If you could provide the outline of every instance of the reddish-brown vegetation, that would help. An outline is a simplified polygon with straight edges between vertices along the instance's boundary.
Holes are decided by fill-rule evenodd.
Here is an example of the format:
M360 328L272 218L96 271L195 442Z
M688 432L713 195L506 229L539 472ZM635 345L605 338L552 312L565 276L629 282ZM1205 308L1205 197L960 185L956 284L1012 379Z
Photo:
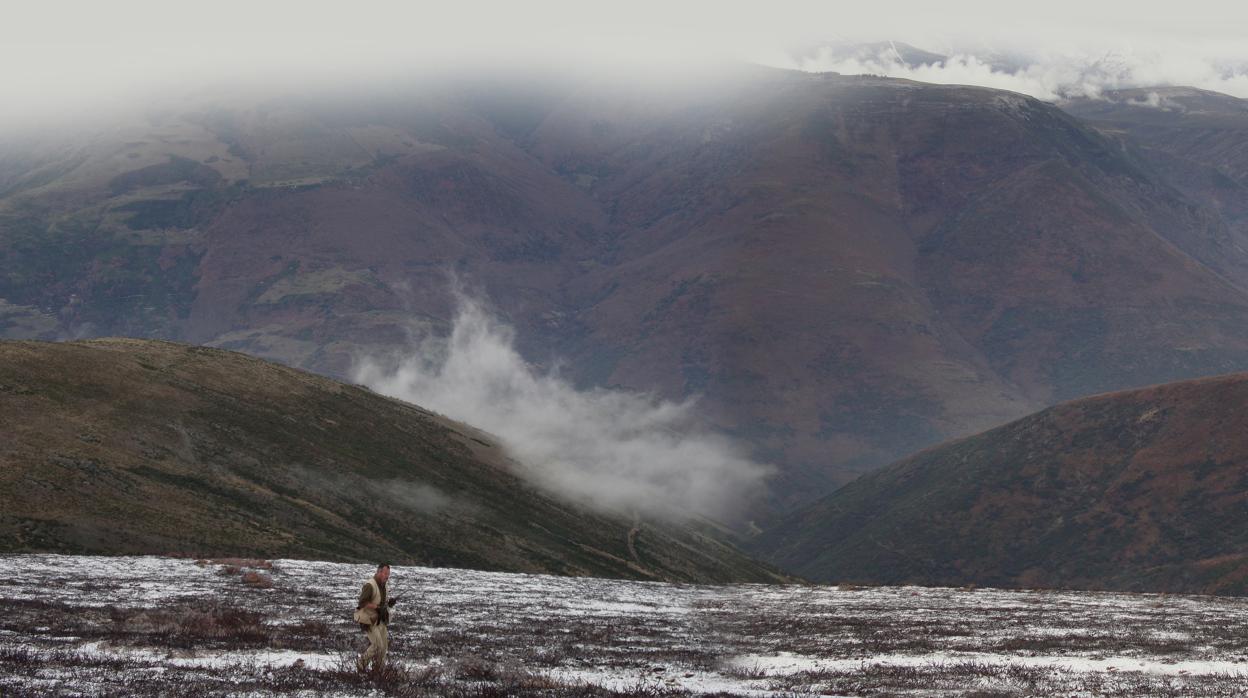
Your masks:
M1248 591L1248 526L1242 513L1248 505L1248 431L1241 422L1248 409L1248 373L1104 395L1064 404L983 434L930 449L865 478L801 512L757 540L758 550L776 550L774 559L814 578L832 580L1084 588L1242 594Z

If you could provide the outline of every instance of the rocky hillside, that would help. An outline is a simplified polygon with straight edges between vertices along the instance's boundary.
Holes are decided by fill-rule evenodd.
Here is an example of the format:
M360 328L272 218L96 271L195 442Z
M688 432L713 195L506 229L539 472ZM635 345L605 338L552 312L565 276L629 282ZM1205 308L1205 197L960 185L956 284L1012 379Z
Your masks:
M231 348L334 376L349 376L353 356L404 350L414 329L445 330L451 314L450 275L486 292L515 326L526 358L540 364L557 361L582 386L620 386L676 399L698 394L706 419L778 468L775 506L794 506L918 448L997 425L1053 403L1095 392L1248 369L1248 247L1234 244L1218 215L1159 175L1150 159L1051 105L1002 91L873 78L743 69L685 80L639 82L608 76L495 75L484 79L254 99L201 97L94 134L0 144L0 332L8 338L157 337Z
M409 563L494 570L673 580L777 580L780 576L740 554L709 524L676 525L597 513L534 490L521 481L490 437L417 408L365 390L232 352L155 341L100 340L70 343L0 342L0 552L45 551L74 553L231 555Z
M756 548L795 571L825 581L1050 587L1232 594L1248 594L1248 434L1242 419L1248 412L1248 374L1236 374L1093 397L1061 405L979 435L932 448L858 480L790 518L755 541Z

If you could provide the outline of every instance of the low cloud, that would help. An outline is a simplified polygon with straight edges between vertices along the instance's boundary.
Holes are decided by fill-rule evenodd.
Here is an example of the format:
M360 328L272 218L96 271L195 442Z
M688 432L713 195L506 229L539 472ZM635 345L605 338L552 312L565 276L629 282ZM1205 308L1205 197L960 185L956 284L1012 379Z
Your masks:
M1161 96L1158 92L1152 91L1142 98L1135 98L1128 100L1128 104L1139 107L1157 109L1165 111L1183 111L1182 105L1168 98Z
M395 479L388 481L365 481L362 485L363 492L375 500L383 501L394 507L427 514L436 513L453 507L460 509L467 505L456 503L448 496L436 488L428 485Z
M330 491L337 492L339 496L355 501L386 504L387 510L430 515L454 510L461 513L472 512L476 505L461 499L454 498L433 486L423 483L400 479L374 480L359 474L338 474L310 470L299 465L290 465L284 471L287 486L301 489L312 483L321 488L320 492Z
M665 516L703 515L720 519L736 519L752 497L760 495L769 469L747 459L731 441L695 425L696 401L672 402L637 393L601 389L579 390L555 374L538 370L524 361L514 348L514 333L475 300L462 299L450 337L425 336L410 356L396 362L366 360L356 367L355 380L379 392L428 408L496 435L523 470L522 475L539 486L566 497L609 508Z

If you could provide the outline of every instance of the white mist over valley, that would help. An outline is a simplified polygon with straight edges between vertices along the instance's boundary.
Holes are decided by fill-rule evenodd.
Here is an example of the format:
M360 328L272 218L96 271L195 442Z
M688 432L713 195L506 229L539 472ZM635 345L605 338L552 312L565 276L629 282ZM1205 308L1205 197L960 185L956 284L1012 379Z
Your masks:
M612 508L679 517L700 515L723 519L737 518L752 499L761 496L769 467L749 460L737 445L697 424L697 400L674 402L644 394L604 388L579 389L553 371L543 371L526 362L514 347L514 331L490 313L482 302L460 294L450 336L429 335L419 340L411 355L397 361L363 360L353 373L356 381L376 391L420 405L498 436L520 464L521 472L536 483L558 493Z

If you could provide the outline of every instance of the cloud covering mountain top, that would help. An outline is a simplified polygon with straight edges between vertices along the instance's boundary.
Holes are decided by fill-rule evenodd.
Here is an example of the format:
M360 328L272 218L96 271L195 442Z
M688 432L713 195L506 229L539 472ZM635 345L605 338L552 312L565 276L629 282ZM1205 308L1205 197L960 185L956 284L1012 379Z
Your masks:
M0 93L5 96L7 122L19 115L47 118L85 105L121 107L157 97L164 90L239 81L273 87L421 71L443 72L535 61L556 66L628 65L657 80L685 67L739 60L804 69L875 73L938 82L955 82L1006 88L1049 99L1068 94L1094 94L1113 86L1185 84L1248 97L1248 47L1241 39L1248 27L1248 5L1195 0L1181 5L1145 2L1084 3L1065 0L1009 6L977 0L927 4L913 0L868 6L810 0L780 0L772 3L664 2L649 0L620 4L543 0L522 3L362 0L349 6L324 0L255 2L221 0L210 7L135 0L99 3L76 0L53 0L10 7L0 28ZM794 56L793 47L892 39L949 56L942 65L898 65L879 55L846 63L818 53ZM1024 57L1004 66L1001 56Z

